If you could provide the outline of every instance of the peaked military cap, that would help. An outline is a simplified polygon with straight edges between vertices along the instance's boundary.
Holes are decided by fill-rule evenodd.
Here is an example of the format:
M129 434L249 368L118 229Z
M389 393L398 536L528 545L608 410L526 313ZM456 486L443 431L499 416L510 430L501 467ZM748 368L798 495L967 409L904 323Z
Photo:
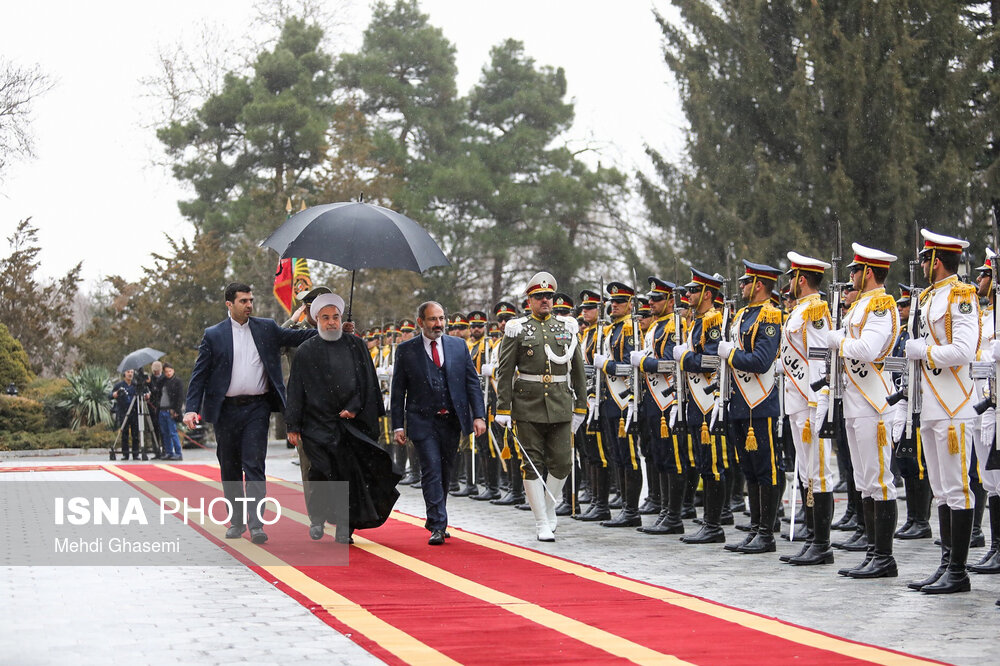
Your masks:
M584 290L579 293L580 307L582 308L597 307L600 303L601 297L599 293L589 290Z
M692 280L687 286L689 290L695 289L703 287L707 287L718 290L722 287L722 279L717 275L710 275L691 267L690 268L692 275Z
M574 306L573 299L568 295L561 292L555 294L553 305L553 310L559 310L561 314L563 314L571 312Z
M650 285L650 289L646 297L651 297L654 295L661 295L665 297L672 295L676 286L674 283L662 280L653 276L649 276L647 279Z
M495 317L505 316L516 317L518 314L517 308L514 304L507 301L499 301L494 307L493 312Z
M896 256L877 249L867 247L857 243L852 243L852 248L854 252L854 260L847 266L850 267L861 265L888 269L892 262L896 260Z
M607 293L613 298L622 298L627 300L635 295L635 290L630 286L622 282L612 281L606 287Z
M523 299L521 304L521 308L523 312L530 312L529 301L527 297Z
M492 338L500 337L501 333L498 322L490 322L488 325L488 336Z
M487 322L487 317L486 312L475 310L469 312L468 317L468 324L471 326L485 326Z
M924 246L919 255L935 252L943 252L960 253L969 246L969 241L932 232L926 229L920 229L921 236L924 238Z
M898 306L903 306L908 305L911 301L912 293L913 289L910 285L900 284L898 286L900 294L900 298L896 300Z
M299 303L305 304L309 304L318 296L322 294L328 294L333 293L327 286L316 286L311 289L301 291L294 296Z
M453 315L452 321L452 325L456 328L467 328L469 325L468 319L461 313L457 313Z
M402 319L399 324L399 330L404 333L408 332L412 332L416 330L415 324L412 320L408 319Z
M790 267L786 274L789 275L797 271L809 271L823 273L832 266L831 264L815 258L805 256L793 251L789 251L786 255L790 263Z
M992 263L996 256L996 254L991 248L987 247L986 250L986 258L984 264L976 269L977 270L983 272L991 272L992 274L993 268Z
M525 289L524 294L529 297L536 294L549 293L555 293L557 288L555 278L548 272L543 271L536 274L529 280Z
M740 281L750 280L754 278L774 281L776 282L781 274L781 270L768 265L755 263L744 259L742 261L745 267L745 273L740 277Z
M639 296L638 299L639 304L638 309L638 313L641 317L650 316L651 312L650 304L648 299L642 296Z

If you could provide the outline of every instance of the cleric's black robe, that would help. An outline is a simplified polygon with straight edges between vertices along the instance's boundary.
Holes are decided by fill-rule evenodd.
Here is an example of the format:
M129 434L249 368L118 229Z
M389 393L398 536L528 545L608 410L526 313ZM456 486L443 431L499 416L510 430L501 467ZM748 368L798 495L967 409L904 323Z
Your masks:
M350 528L355 529L378 527L386 521L399 495L395 487L401 476L393 470L391 457L376 445L379 417L385 413L375 369L364 342L354 335L345 333L338 341L328 342L317 336L300 345L293 360L288 384L285 416L288 432L300 432L305 452L310 461L310 481L348 481L350 489ZM333 507L329 505L329 498L319 497L318 514L333 522ZM354 419L341 419L339 413L345 409L357 415Z

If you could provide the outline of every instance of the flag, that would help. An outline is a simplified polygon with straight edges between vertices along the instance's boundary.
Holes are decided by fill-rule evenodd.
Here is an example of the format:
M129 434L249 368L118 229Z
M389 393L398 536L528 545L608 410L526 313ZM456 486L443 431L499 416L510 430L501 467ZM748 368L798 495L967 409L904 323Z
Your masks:
M273 292L278 302L286 312L286 314L291 314L293 297L292 281L293 273L293 259L289 258L279 260L274 280Z

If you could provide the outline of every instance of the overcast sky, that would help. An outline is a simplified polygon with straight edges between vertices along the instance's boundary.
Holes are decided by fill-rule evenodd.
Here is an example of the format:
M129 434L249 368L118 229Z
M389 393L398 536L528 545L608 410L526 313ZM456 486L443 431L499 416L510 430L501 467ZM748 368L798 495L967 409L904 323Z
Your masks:
M173 0L169 3L109 1L41 0L6 3L0 23L0 55L22 66L40 65L56 85L35 103L33 128L37 158L13 163L0 186L0 238L9 237L19 220L31 216L40 233L42 274L57 277L82 259L85 290L110 273L137 279L151 252L166 252L163 234L191 237L193 229L177 212L176 200L191 197L164 168L152 165L161 155L152 129L157 107L140 81L157 73L157 55L162 48L194 39L204 23L236 41L247 32L255 14L252 2L232 0ZM520 40L538 64L564 67L577 118L570 138L577 146L586 141L600 147L603 163L614 163L628 172L648 167L641 150L645 142L675 159L681 154L684 123L672 78L661 56L661 36L651 14L654 5L667 12L666 0L631 0L611 3L604 0L421 0L421 8L457 48L459 93L465 94L478 79L491 47L509 36ZM343 23L336 44L343 50L356 50L371 14L368 1L344 0L337 18ZM0 257L9 253L5 239L0 245Z

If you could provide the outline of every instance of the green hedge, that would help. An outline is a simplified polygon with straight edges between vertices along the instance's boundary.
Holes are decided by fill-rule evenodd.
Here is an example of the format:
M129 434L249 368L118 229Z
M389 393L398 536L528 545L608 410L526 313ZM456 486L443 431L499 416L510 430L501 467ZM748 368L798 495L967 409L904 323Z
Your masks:
M22 396L42 403L44 409L46 430L56 430L70 427L72 415L68 409L59 406L59 402L65 399L70 383L64 378L39 378L30 383L22 393Z
M46 432L4 432L0 429L0 450L36 450L62 448L109 448L114 441L116 432L103 426L84 427L77 430L63 429Z
M7 432L14 433L19 432L40 433L46 430L46 416L43 403L21 396L11 396L4 394L0 394L0 433Z

